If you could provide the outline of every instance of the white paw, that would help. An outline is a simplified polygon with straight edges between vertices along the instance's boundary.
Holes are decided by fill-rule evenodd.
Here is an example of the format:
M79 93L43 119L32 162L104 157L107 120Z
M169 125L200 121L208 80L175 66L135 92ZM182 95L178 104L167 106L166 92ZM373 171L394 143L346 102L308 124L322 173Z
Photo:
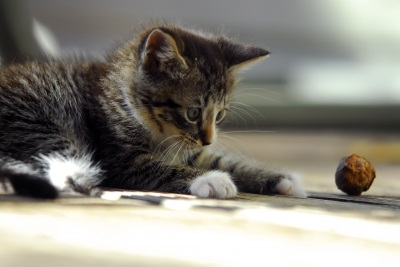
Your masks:
M231 178L229 174L224 172L218 171L210 171L196 178L191 184L190 189L191 194L195 195L202 198L216 198L220 199L229 198L233 197L237 195L237 189Z
M304 189L300 176L296 174L292 173L286 176L288 177L283 179L277 184L276 189L276 191L280 194L297 196L298 197L304 198L308 197Z
M47 172L48 178L52 185L56 187L59 191L69 191L72 185L78 189L82 191L88 191L99 183L98 178L101 173L100 169L95 166L92 166L89 157L75 158L68 158L56 153L49 156L40 156L41 160L44 165Z

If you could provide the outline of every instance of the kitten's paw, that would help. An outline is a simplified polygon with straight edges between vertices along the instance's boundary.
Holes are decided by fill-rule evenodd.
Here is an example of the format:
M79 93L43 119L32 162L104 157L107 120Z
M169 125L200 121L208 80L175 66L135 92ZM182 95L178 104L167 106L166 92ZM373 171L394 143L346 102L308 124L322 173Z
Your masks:
M49 156L41 156L42 163L43 163L47 172L48 178L51 184L60 191L67 192L72 192L76 191L83 193L90 194L92 189L99 184L99 177L101 174L101 170L97 166L93 166L89 158L68 158L56 153Z
M290 173L292 174L287 174L276 186L275 188L277 192L277 193L285 195L291 195L303 198L304 198L308 197L304 189L300 176L294 173Z
M237 195L237 189L231 178L229 174L224 172L218 171L210 171L196 178L191 184L190 189L191 194L195 195L202 198L216 198L220 199L229 198L233 197Z

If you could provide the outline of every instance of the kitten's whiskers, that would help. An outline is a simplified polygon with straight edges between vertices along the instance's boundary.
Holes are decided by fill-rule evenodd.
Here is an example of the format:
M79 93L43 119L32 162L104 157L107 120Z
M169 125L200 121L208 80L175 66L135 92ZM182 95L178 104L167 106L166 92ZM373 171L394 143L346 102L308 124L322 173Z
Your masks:
M237 91L237 92L248 91L257 90L261 91L265 91L276 95L281 96L282 94L272 90L266 88L256 87L255 88L249 87L245 87L247 88L242 88L238 90Z
M160 179L167 173L170 168L170 166L174 164L174 161L177 156L182 148L184 144L184 140L181 140L179 144L179 147L177 151L172 159L169 163L166 169L160 177Z
M176 147L180 144L181 140L180 140L178 141L177 141L172 144L165 150L160 154L159 159L159 160L163 162L168 159L169 156Z
M173 135L171 136L170 136L166 138L161 142L157 145L153 152L151 157L150 160L152 160L154 155L157 151L157 149L161 147L161 145L172 138L179 137L179 135Z
M255 119L250 113L245 110L238 107L232 106L232 108L242 112L250 117L253 121L255 126L257 127L257 123Z
M234 115L233 113L229 112L228 112L227 116L230 116L226 118L228 119L233 118L235 120L237 128L239 124L239 123L237 119Z
M158 162L159 162L157 166L154 170L153 172L156 173L158 173L157 172L169 157L173 150L179 146L182 141L183 140L180 140L175 142L169 146L162 152L158 158Z
M188 134L186 134L181 137L183 137L183 141L186 142L187 145L191 145L191 149L192 148L196 147L197 143L197 140L196 140L191 136Z
M253 97L261 98L274 102L279 102L279 101L265 96L256 94L244 93L246 94L239 94L235 95L235 98L238 97L255 96Z
M241 105L248 108L250 110L257 113L259 115L264 119L265 119L265 116L263 114L253 107L247 104L239 102L232 101L231 103L234 104Z
M221 138L218 140L223 144L219 146L226 150L232 150L234 151L236 155L240 155L241 158L246 159L246 158L240 150L236 148L232 147L232 145L230 145L230 142L234 142L232 143L239 145L242 149L246 149L245 148L243 144L242 145L239 139L226 135L221 135Z
M274 133L277 131L270 131L254 130L245 130L241 131L239 130L237 131L229 131L223 132L224 134L233 133Z
M232 114L237 115L245 124L246 130L248 127L246 120L242 117L244 116L240 116L242 115L236 111L231 109L232 110L230 110Z

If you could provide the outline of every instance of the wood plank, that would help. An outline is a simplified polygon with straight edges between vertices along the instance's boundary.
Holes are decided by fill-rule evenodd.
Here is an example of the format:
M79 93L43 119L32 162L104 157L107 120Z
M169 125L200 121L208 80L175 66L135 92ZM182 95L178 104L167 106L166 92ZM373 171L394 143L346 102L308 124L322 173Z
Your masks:
M386 266L395 266L400 245L399 220L383 220L381 215L368 216L361 217L348 212L337 213L323 205L319 206L314 203L323 200L314 198L304 199L246 194L241 194L234 200L220 200L200 199L178 195L126 191L121 193L121 198L110 200L98 198L76 197L67 197L54 201L32 201L3 195L0 210L0 233L2 266L23 266L28 262L41 266L55 263L62 260L59 266L132 266L218 266L264 266L268 264L287 266L320 266L321 262L329 266L341 264L342 259L331 255L340 255L347 258L347 263L369 266L380 263ZM345 203L327 195L327 202ZM138 198L138 196L152 196L148 199ZM376 205L369 203L362 203L357 205ZM331 260L326 263L328 256ZM352 210L359 210L357 206Z

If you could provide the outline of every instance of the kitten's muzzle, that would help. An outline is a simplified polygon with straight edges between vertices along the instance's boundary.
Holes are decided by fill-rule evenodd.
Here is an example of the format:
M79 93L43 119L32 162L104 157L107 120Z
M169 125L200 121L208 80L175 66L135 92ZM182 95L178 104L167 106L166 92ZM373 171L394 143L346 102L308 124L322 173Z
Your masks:
M187 143L195 147L198 147L205 146L209 145L213 143L213 140L201 135L193 136L193 137L187 134L185 136L184 134L184 139L186 142Z
M205 140L206 141L201 140L203 146L207 146L211 144L212 144L212 142Z
M205 146L212 144L214 140L214 132L212 128L207 128L205 129L200 131L199 134L199 140L200 140L202 145Z

